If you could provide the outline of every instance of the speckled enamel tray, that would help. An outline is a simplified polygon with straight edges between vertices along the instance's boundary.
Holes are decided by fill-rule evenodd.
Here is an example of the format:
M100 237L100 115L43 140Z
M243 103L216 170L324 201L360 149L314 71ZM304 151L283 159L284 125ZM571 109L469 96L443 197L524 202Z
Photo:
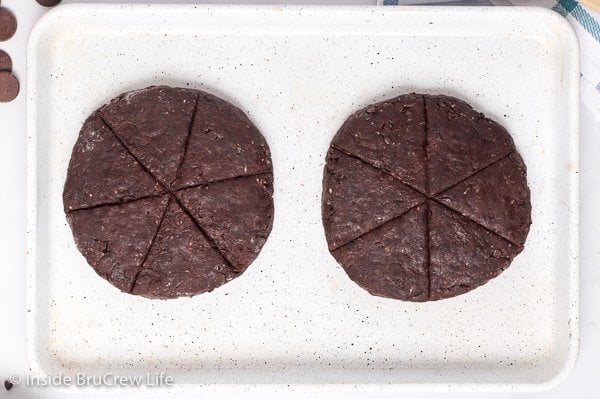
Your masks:
M40 373L101 373L108 371L132 374L166 370L181 389L269 387L336 390L459 389L523 390L547 388L565 376L576 358L578 344L577 215L578 46L565 20L548 11L534 8L386 8L171 6L72 5L59 7L45 15L31 34L28 53L28 348L33 369ZM155 84L201 88L241 106L264 134L272 150L275 175L275 226L259 257L243 276L210 293L187 299L159 301L123 294L95 274L76 249L62 210L61 194L71 149L83 121L90 112L120 92ZM527 164L533 204L533 224L525 248L506 272L481 288L452 299L430 303L408 303L371 296L352 282L328 253L320 213L322 171L329 142L345 118L359 107L409 91L450 94L464 99L508 128Z

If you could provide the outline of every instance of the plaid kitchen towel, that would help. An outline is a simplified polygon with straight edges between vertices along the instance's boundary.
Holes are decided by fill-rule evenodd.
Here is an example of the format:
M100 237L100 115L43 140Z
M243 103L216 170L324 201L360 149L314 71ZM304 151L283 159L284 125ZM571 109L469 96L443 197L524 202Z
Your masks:
M581 69L581 100L600 121L600 0L475 0L377 0L380 5L468 5L527 6L539 6L551 9L565 17L573 28L579 40L581 57L580 61Z

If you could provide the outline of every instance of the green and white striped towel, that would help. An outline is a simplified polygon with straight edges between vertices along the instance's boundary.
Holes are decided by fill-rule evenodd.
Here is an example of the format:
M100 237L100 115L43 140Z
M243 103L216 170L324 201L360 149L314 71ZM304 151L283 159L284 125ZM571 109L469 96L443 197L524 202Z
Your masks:
M473 0L462 1L458 0L379 0L380 5L475 5L488 6L492 5L503 6L539 6L551 9L565 17L571 24L579 40L581 58L580 62L581 68L581 100L600 121L600 0Z

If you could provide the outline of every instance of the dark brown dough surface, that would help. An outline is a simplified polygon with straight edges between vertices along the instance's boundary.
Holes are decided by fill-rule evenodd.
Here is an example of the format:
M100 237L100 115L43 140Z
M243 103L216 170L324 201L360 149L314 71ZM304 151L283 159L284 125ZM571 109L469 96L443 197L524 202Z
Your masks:
M213 290L241 274L257 256L271 231L273 218L273 180L269 150L264 138L240 110L224 101L201 91L160 86L123 94L92 114L84 124L72 153L63 194L64 209L78 247L95 271L122 291L151 298L171 298L194 295ZM208 119L213 131L228 133L192 145L194 126ZM176 187L177 176L186 176L181 182L188 188ZM182 174L183 165L195 165Z
M514 146L511 136L502 126L487 118L482 114L475 111L466 103L453 97L443 96L426 96L427 122L427 149L429 184L429 194L434 195L467 178L471 175L514 151Z
M129 291L150 247L153 237L155 236L169 198L165 195L125 203L117 205L110 205L89 209L67 212L67 219L73 231L77 247L97 273L121 290Z
M221 285L235 277L230 267L217 250L211 247L209 243L191 219L182 209L176 201L171 200L167 211L163 219L158 233L142 269L141 269L131 293L152 298L167 298L185 295L190 296L209 291Z
M185 160L181 166L176 184L178 188L222 180L230 179L235 177L252 175L272 171L271 158L269 148L264 138L244 113L240 109L213 95L204 93L199 96L196 114L191 129Z
M429 229L430 273L430 300L442 299L467 292L485 283L499 274L508 267L513 258L523 249L512 244L467 218L430 200Z
M97 113L93 113L85 122L82 128L78 139L73 148L63 195L64 210L69 211L106 204L115 204L125 201L159 194L164 191L158 182L148 173L144 169L127 150L104 123Z
M174 88L160 86L135 91L123 94L100 109L99 113L109 127L135 157L165 186L170 187L174 182L180 164L181 164L198 96L198 92L194 90Z
M332 251L333 256L343 265L350 278L362 287L374 295L413 301L423 301L428 299L428 269L426 219L427 204L421 204L375 229L366 236L361 237L336 250Z
M514 190L513 186L526 187L526 167L518 153L513 152L496 163L482 170L474 176L448 189L436 197L441 203L453 209L517 245L522 246L525 242L531 221L530 216L531 208L528 190ZM493 206L486 206L486 204L493 204Z
M325 190L323 194L323 212L325 225L328 232L327 239L331 251L403 213L425 200L424 196L413 190L391 176L359 160L351 157L333 148L329 149L327 160Z
M233 179L202 186L179 190L176 195L191 214L202 226L207 234L222 251L223 255L238 272L242 272L254 259L265 242L272 227L273 204L271 200L273 193L273 181L271 173Z
M371 105L355 113L347 119L332 141L332 147L349 153L382 170L391 174L400 180L422 192L426 191L425 161L426 157L424 147L426 138L425 129L424 101L422 96L410 94L383 102Z
M522 250L531 224L530 194L526 179L526 167L514 146L512 139L503 127L475 111L463 101L451 97L411 94L369 106L349 117L333 139L327 158L323 183L323 222L330 251L352 280L374 295L412 301L427 301L452 297L474 289L500 274ZM403 127L390 136L385 134L385 126Z

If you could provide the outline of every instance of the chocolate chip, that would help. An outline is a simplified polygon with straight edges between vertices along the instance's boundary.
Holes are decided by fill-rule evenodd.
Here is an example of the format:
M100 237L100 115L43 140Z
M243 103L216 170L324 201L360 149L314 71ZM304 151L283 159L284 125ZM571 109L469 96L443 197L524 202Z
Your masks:
M0 51L0 71L6 71L11 72L12 68L12 61L10 56L5 52L1 50Z
M7 380L4 381L4 386L6 390L6 391L10 391L13 387L14 386L13 383Z
M36 0L38 4L39 4L45 7L51 7L55 6L61 2L61 0Z
M17 27L17 22L14 14L5 8L0 8L0 41L5 41L9 39L13 36L16 31Z
M19 83L16 77L11 73L3 70L0 74L0 103L5 102L9 102L15 99L19 92Z

